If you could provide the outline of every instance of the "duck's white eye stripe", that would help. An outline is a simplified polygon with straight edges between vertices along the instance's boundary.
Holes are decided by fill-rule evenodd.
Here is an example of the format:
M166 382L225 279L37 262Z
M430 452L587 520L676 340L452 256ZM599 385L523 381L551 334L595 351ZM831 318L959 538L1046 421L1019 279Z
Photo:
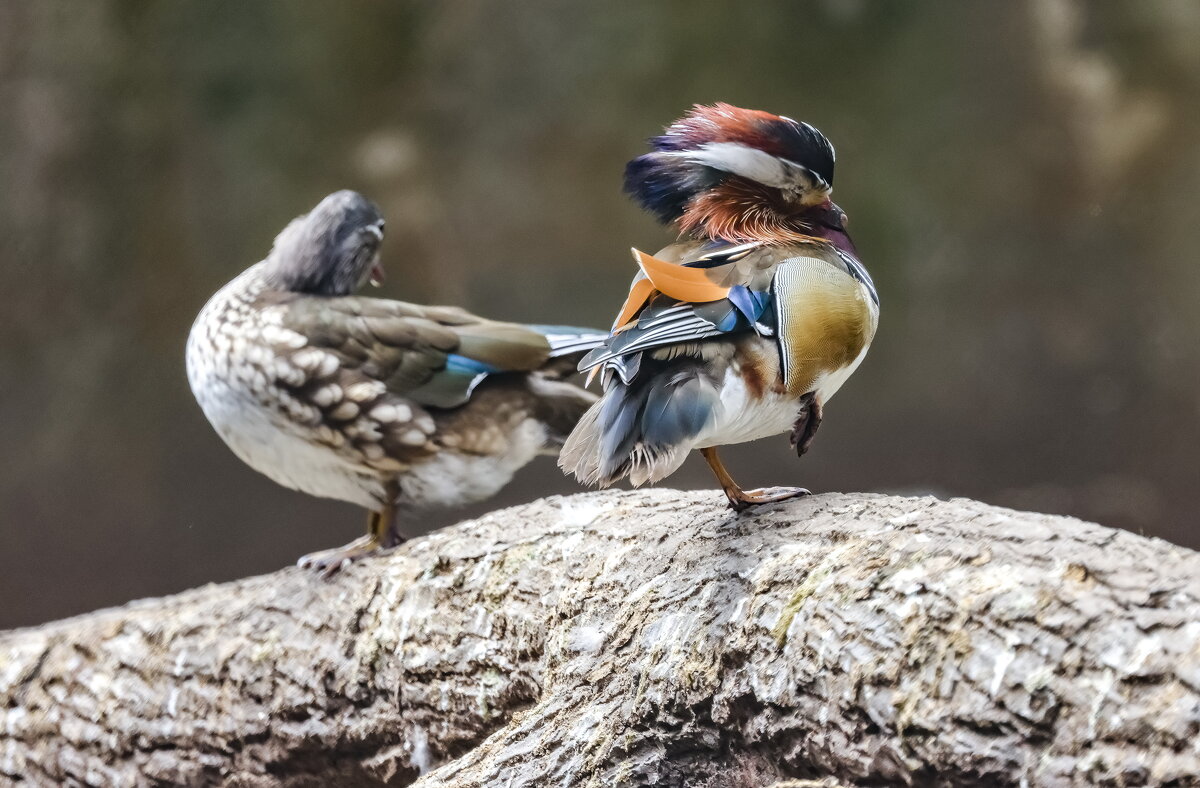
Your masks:
M736 174L769 186L783 188L791 185L787 169L780 159L762 151L739 143L727 142L709 142L697 149L672 153L693 162Z
M828 184L820 177L804 166L737 142L709 142L694 150L672 151L667 154L683 158L693 162L732 173L771 187L783 189L809 189L813 188L828 189Z

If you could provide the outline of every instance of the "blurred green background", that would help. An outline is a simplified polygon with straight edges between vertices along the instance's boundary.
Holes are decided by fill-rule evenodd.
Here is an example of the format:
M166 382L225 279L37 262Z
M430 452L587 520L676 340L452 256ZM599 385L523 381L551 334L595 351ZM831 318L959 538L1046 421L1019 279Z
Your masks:
M333 189L355 187L379 202L388 220L386 296L424 302L452 302L497 318L608 325L634 271L628 248L659 249L671 236L620 195L622 166L663 126L696 102L726 101L810 120L830 137L840 153L835 194L882 295L882 324L868 360L832 404L812 453L797 462L783 437L729 450L727 463L743 483L968 496L1015 507L1066 513L1200 547L1192 495L1200 485L1200 199L1200 4L1179 0L872 3L865 0L740 3L173 2L16 0L0 4L0 598L0 626L20 625L288 565L303 553L354 539L363 527L358 509L284 490L241 464L208 428L185 383L182 349L193 317L214 290L266 252L276 231ZM576 489L545 459L527 468L493 506ZM669 484L713 488L703 464L692 460Z

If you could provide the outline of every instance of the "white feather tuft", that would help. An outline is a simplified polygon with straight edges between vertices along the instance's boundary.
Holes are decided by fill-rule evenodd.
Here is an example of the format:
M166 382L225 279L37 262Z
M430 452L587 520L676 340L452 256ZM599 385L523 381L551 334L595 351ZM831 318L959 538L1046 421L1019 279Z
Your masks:
M690 161L734 174L771 187L792 191L829 190L829 185L818 175L803 165L770 154L758 149L737 142L709 142L694 150L672 151L668 155L685 158Z

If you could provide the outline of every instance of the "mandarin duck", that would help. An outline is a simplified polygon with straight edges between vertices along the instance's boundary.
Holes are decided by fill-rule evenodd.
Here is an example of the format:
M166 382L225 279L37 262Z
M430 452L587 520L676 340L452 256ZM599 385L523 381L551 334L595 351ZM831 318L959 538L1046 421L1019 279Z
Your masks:
M285 487L356 504L369 510L368 535L344 547L303 557L299 563L330 575L349 561L404 540L396 522L401 513L477 502L492 496L537 455L556 451L596 396L567 380L582 354L602 342L606 334L587 329L517 324L483 319L456 307L428 306L351 295L368 280L378 285L384 277L378 254L385 225L376 206L354 191L340 191L325 198L310 212L292 221L277 237L269 254L217 292L201 311L187 341L186 362L189 384L207 419L239 459Z
M765 112L718 104L697 107L650 142L653 151L632 160L625 171L625 189L638 203L681 233L678 241L652 256L633 249L639 270L607 340L583 359L579 369L602 376L603 394L570 435L560 455L560 466L586 484L608 486L626 477L635 485L658 481L674 472L694 448L701 451L734 510L808 494L802 487L742 490L722 464L717 447L787 433L798 456L808 451L828 401L862 362L878 322L878 294L846 231L846 214L830 200L836 154L825 136L809 124Z

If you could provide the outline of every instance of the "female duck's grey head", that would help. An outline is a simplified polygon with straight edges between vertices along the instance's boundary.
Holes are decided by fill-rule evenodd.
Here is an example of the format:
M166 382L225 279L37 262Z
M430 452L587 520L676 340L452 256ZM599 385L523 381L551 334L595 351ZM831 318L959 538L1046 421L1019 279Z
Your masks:
M377 207L357 192L345 190L330 194L308 213L295 219L277 236L266 262L266 275L281 289L315 295L342 296L354 292L368 280L377 285L382 282L383 272L378 260L378 250L383 238L384 222Z

